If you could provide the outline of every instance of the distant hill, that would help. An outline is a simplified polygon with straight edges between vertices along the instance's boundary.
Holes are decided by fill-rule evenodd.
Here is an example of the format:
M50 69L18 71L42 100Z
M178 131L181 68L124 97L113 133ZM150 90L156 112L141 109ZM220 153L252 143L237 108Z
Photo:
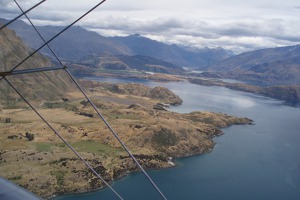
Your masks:
M66 74L61 71L46 72L23 75L11 76L6 77L25 95L31 99L39 99L52 100L57 99L66 92L73 90L71 82L66 75ZM14 68L17 64L29 55L32 50L25 45L20 38L13 31L6 28L0 31L0 71L9 71ZM48 67L52 65L50 61L46 57L39 54L35 54L35 55L18 68L18 70L23 69L30 69L37 68ZM16 94L7 84L4 80L1 80L0 85L0 101L2 101L3 105L7 103L11 105L16 103L16 99L20 98ZM15 99L10 101L9 99Z
M92 55L94 56L113 55L135 56L139 55L151 57L169 62L175 65L186 67L198 67L212 64L229 57L233 54L221 48L215 49L203 48L205 49L193 49L185 48L175 45L169 45L143 37L139 35L134 35L126 37L104 37L92 31L87 30L78 26L74 26L64 33L50 44L60 58L64 59L66 61L77 61L82 58ZM20 20L8 26L15 31L29 46L35 49L42 45L42 41L37 36L32 27ZM38 29L47 40L63 29L63 27L55 26L39 26ZM46 55L51 57L52 56L48 50L45 47L41 52ZM4 22L8 21L5 19L0 19L0 21Z
M182 73L185 71L183 68L170 63L163 60L156 59L152 57L138 55L134 56L118 55L120 56L103 56L97 57L91 56L84 58L81 59L77 64L88 66L91 68L103 69L108 70L133 70L153 72L157 73L178 74Z
M226 59L216 64L208 66L210 71L219 71L216 73L207 73L206 75L210 76L212 75L219 76L225 78L231 78L251 82L262 84L272 85L285 84L283 85L292 84L300 84L300 45L296 45L294 46L290 46L258 50L245 53Z
M215 64L209 66L210 71L211 70L218 71L228 71L236 69L246 70L251 68L255 66L261 65L267 63L273 63L281 61L281 62L292 63L300 63L300 45L295 45L297 46L288 46L284 47L272 48L257 50L240 54L223 60L222 61Z
M135 34L127 37L113 37L112 40L122 43L132 50L135 55L142 55L156 58L167 61L180 66L187 67L195 67L204 66L215 63L231 56L231 52L225 50L221 48L213 49L208 48L200 49L190 49L185 47L181 47L177 45L169 45L143 37L139 34Z

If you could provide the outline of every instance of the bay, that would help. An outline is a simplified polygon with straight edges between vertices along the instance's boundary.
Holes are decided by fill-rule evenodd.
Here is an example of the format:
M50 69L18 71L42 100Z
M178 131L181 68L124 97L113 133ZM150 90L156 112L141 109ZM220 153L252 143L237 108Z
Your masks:
M148 171L150 175L169 199L180 200L184 199L195 200L218 200L222 199L235 200L265 200L269 199L276 200L300 200L300 194L300 108L287 106L283 102L248 93L228 89L220 87L206 87L185 82L173 83L159 83L136 79L117 79L93 77L88 78L96 80L110 82L140 82L149 86L161 85L170 89L183 99L183 105L171 108L172 111L183 113L195 111L206 111L221 112L233 115L254 119L255 125L234 126L224 129L225 135L214 139L216 145L212 153L177 160L177 167L169 169ZM126 199L135 200L141 199L146 200L160 199L159 195L155 192L144 176L140 173L133 173L118 181L115 181L112 186ZM83 199L87 200L102 199L116 199L111 190L105 189L100 191L86 194L63 196L56 198L56 200L72 200Z

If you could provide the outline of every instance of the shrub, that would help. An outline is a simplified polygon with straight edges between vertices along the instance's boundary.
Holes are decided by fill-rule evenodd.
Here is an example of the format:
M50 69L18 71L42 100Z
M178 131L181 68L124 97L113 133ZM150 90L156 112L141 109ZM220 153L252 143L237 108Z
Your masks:
M33 141L34 139L34 134L33 134L26 132L25 136L29 141Z

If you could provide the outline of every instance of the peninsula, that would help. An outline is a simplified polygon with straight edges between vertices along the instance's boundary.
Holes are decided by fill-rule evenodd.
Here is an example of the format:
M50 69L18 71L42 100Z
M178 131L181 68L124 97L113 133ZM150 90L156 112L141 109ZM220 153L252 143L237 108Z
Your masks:
M150 88L141 84L120 84L102 83L81 80L81 82L97 106L112 126L145 169L155 169L172 167L169 157L177 158L211 152L215 144L213 138L222 134L221 128L233 125L251 124L252 120L245 118L240 118L221 113L203 112L194 112L186 114L181 114L159 109L154 106L158 104L167 105L180 105L183 101L168 89L161 87ZM66 146L60 141L58 137L47 128L31 110L26 108L19 102L13 107L2 107L0 111L1 127L2 133L0 137L1 144L0 153L0 175L17 183L44 198L50 198L57 195L86 192L100 189L105 186L94 177ZM93 111L89 105L77 91L71 91L63 98L37 105L38 109L76 150L80 152L99 174L109 182L123 177L130 172L138 170L136 166L113 136Z

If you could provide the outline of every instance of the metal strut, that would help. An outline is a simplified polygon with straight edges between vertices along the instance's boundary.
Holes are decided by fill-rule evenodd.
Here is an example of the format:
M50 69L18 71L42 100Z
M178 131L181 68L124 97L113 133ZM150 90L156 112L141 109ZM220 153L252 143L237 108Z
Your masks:
M62 66L64 67L51 67L37 68L33 69L17 70L4 72L0 72L0 76L2 77L6 76L17 75L33 73L42 72L58 70L61 70L67 68L67 66Z

